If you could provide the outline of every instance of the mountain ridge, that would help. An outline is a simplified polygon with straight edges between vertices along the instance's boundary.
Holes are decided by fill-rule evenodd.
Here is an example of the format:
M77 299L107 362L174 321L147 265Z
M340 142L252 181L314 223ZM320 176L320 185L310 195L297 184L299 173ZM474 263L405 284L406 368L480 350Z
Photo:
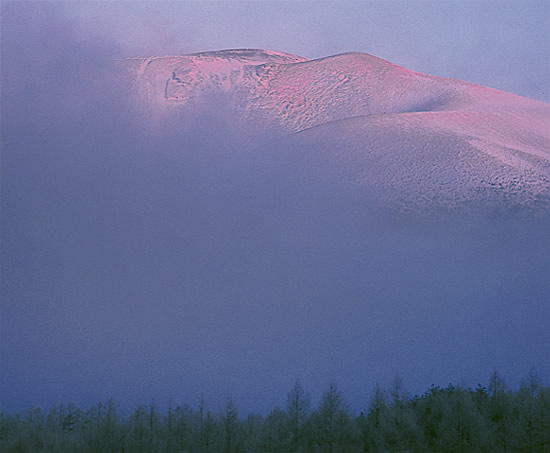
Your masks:
M452 191L456 194L445 198L466 200L490 199L495 193L507 199L511 197L520 205L534 205L550 197L550 104L473 83L419 73L366 53L348 52L311 60L285 53L259 49L231 49L178 56L138 58L128 68L133 75L133 86L142 111L146 112L152 125L168 115L191 119L203 106L215 110L224 104L234 126L245 132L287 136L287 146L318 147L321 151L339 149L345 144L348 154L356 157L332 161L333 165L348 166L352 178L371 192L385 186L387 181L394 181L391 198L401 198L398 204L403 205L413 189L427 200L441 199L441 190ZM415 155L414 162L438 160L446 165L437 166L411 165L409 157ZM416 180L426 181L417 187Z

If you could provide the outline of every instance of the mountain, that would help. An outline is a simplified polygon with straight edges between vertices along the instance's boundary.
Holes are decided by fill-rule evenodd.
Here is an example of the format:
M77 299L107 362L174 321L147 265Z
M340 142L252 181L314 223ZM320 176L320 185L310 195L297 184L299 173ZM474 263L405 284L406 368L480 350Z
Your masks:
M222 104L240 130L251 132L268 131L283 137L284 148L297 150L314 167L330 168L360 187L368 197L405 209L430 208L459 209L469 205L486 205L545 211L550 204L550 104L462 81L422 74L364 53L348 53L312 60L279 52L254 49L241 49L208 52L179 56L131 58L119 62L129 71L132 87L140 109L148 114L152 124L177 113L186 118L203 108L215 109Z

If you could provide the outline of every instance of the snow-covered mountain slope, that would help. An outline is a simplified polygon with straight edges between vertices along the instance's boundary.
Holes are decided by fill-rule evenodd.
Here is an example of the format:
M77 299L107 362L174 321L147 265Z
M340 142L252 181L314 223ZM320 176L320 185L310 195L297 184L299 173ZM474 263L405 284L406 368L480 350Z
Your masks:
M287 139L291 146L310 156L315 155L325 168L337 168L343 179L356 181L372 198L402 209L432 208L461 209L468 206L489 206L499 209L511 208L523 210L549 210L550 164L548 139L530 135L530 128L520 131L513 127L513 121L505 121L498 115L487 113L440 112L419 112L356 117L329 123L310 129ZM477 130L476 122L484 122Z
M260 67L266 64L282 65L306 61L304 58L279 52L255 49L239 49L235 50L215 51L180 56L138 57L125 59L120 62L131 72L141 102L145 102L144 108L152 113L161 115L172 108L194 107L206 98L221 94L230 95L234 99L243 95L243 91L256 84L258 78L250 78L250 69Z
M440 206L452 208L481 200L529 207L546 206L550 197L550 105L541 102L466 82L417 73L373 56L361 53L349 53L313 60L282 53L263 50L245 49L202 53L182 56L125 59L121 62L130 72L141 108L150 114L153 122L175 112L191 115L197 107L221 96L228 105L232 116L244 129L278 131L288 136L285 143L309 155L312 162L321 159L340 169L372 195L402 206Z

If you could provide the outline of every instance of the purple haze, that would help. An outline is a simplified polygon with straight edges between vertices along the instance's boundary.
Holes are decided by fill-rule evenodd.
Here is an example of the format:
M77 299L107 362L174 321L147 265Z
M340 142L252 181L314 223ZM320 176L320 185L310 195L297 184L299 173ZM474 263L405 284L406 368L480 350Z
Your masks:
M127 105L125 86L115 83L108 60L126 51L105 29L94 39L73 26L56 6L4 3L2 11L2 156L0 405L7 410L72 401L85 406L112 396L126 407L153 400L162 405L172 400L194 404L202 392L213 407L218 407L230 393L244 410L264 411L285 401L286 393L298 376L316 399L331 381L337 382L355 409L364 408L375 383L389 384L394 375L402 375L410 392L422 392L432 383L444 385L464 379L466 384L484 383L495 366L513 386L534 365L544 379L549 378L550 224L547 219L529 220L508 216L494 218L400 219L367 205L327 168L314 178L299 154L261 136L244 142L221 111L205 111L179 131L168 127L163 135L145 135ZM538 97L541 77L526 76L534 90L523 94ZM308 37L324 29L309 23ZM473 72L477 61L465 61ZM312 56L323 49L311 48Z

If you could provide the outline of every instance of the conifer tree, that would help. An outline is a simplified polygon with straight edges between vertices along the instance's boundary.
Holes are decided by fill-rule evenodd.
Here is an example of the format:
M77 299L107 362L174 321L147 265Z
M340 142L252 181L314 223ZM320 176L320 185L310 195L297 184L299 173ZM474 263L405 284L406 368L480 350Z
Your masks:
M328 390L323 395L317 412L315 416L317 431L318 444L324 452L331 453L341 453L352 450L357 446L358 440L358 434L347 406L340 391L334 383L330 383Z
M310 411L310 399L303 387L299 379L297 379L294 385L287 395L287 406L286 415L290 433L289 446L291 452L298 452L303 449L304 441L304 432L308 415Z
M238 420L239 416L236 404L232 398L228 397L226 402L225 411L223 417L224 441L224 449L225 453L232 453L236 451L239 439L238 438L238 429L239 431Z

